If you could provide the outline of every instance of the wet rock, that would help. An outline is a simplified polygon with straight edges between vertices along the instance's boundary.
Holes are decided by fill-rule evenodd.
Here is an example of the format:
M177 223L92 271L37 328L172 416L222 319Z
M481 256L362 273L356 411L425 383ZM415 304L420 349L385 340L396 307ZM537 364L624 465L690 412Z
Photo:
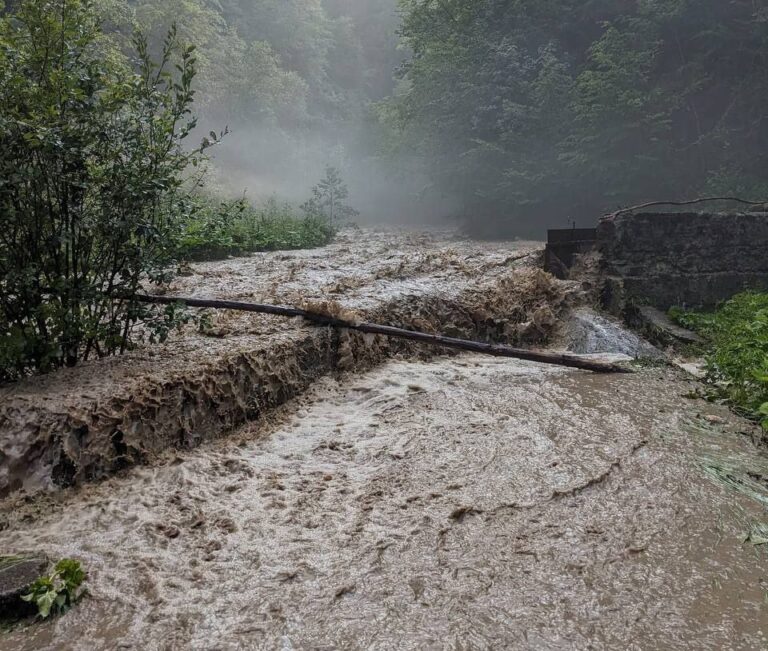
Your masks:
M663 343L701 344L705 341L695 333L676 324L663 312L650 306L641 306L638 310L638 315L641 322L641 327L650 331L653 335L653 340L657 339Z
M0 556L0 618L15 617L35 613L35 606L21 600L21 596L27 591L31 584L44 574L48 565L48 561L45 557L31 556L20 556L4 557Z

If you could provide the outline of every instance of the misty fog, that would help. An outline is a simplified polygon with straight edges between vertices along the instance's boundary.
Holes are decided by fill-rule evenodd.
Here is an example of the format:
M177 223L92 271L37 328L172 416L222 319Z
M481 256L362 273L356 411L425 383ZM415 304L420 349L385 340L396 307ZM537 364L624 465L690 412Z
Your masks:
M362 220L404 223L444 222L462 224L477 236L542 235L547 226L592 225L603 213L640 202L735 194L760 201L768 197L768 123L764 120L768 83L765 78L767 8L748 1L687 3L681 0L656 5L560 0L545 8L535 1L431 2L385 0L362 2L293 2L281 4L295 13L278 19L277 5L258 1L254 6L273 7L252 35L270 43L282 67L304 83L302 116L296 115L296 102L276 107L267 119L232 114L230 102L212 102L210 114L232 126L233 135L217 154L217 163L229 185L248 187L254 194L276 193L295 199L329 162L343 169ZM315 41L284 27L312 15Z
M430 179L415 153L404 151L388 152L387 127L378 119L383 104L396 90L398 70L409 54L399 41L400 18L396 0L349 2L327 0L321 4L295 2L269 12L269 20L258 24L249 34L268 44L275 55L273 68L263 67L274 83L264 83L261 96L258 92L245 99L236 93L223 100L202 90L201 122L199 136L226 126L230 132L215 149L209 184L229 196L245 196L256 201L273 196L300 205L329 164L339 169L350 190L350 203L360 210L359 223L415 224L444 223L454 210L448 199L430 187ZM298 16L310 6L315 19L329 29L312 40L293 40L295 35L278 13L294 10L289 20L302 22ZM235 30L248 39L248 28Z
M340 169L361 223L458 224L475 236L542 236L547 226L592 225L603 213L646 201L730 194L756 200L768 198L768 123L765 119L768 7L750 0L652 3L568 0L509 2L505 0L220 0L95 0L106 36L131 57L131 34L136 28L148 34L151 52L157 56L170 26L177 24L180 39L196 46L195 113L200 119L195 138L228 127L231 132L214 151L208 191L258 202L272 196L301 205L329 165Z

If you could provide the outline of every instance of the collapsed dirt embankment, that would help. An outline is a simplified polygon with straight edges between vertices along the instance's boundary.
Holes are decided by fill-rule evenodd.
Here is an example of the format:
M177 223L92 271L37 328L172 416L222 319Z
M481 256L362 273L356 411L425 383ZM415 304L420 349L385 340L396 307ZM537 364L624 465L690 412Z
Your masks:
M334 371L363 370L395 354L424 355L428 352L417 345L254 315L215 314L205 333L189 330L164 347L148 346L120 359L104 360L42 378L35 378L0 390L0 495L24 488L66 486L103 477L128 466L146 463L168 448L190 448L225 433L302 392L319 377ZM192 276L178 279L167 291L171 294L268 301L286 304L330 302L369 321L468 338L522 344L544 342L576 288L558 283L538 269L537 246L511 243L491 245L452 240L448 236L361 232L344 234L335 245L317 251L288 254L275 253L198 266ZM519 259L528 250L533 256Z

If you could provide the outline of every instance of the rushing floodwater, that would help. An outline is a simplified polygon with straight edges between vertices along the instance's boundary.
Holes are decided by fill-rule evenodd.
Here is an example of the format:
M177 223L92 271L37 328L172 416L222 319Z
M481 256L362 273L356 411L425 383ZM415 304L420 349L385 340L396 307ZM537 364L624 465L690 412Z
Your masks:
M733 432L742 424L717 407L683 398L691 383L670 371L653 369L625 377L600 376L519 362L467 356L423 362L393 361L358 377L322 380L305 396L276 413L272 422L245 428L226 442L162 459L161 464L54 498L17 506L0 535L0 547L7 550L40 549L54 556L76 556L88 567L91 596L63 619L0 636L0 650L48 649L765 649L768 628L766 556L743 541L750 524L766 517L762 507L706 478L700 466L703 457L727 458L737 465L764 462L747 438ZM713 425L702 416L714 414L731 424Z

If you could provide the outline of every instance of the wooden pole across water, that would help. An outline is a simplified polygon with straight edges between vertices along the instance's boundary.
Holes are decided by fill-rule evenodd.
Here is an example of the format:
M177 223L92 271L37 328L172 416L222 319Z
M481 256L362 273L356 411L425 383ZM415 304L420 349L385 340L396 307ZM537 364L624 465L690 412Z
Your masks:
M145 303L167 305L181 304L193 308L207 308L266 314L291 318L302 318L319 325L347 329L369 334L374 334L414 341L440 347L502 357L519 359L546 364L575 368L600 373L631 373L631 370L616 364L593 360L572 354L522 349L503 345L483 343L408 330L389 326L367 323L357 323L301 309L264 304L237 302L233 301L147 295L138 295L135 300Z

